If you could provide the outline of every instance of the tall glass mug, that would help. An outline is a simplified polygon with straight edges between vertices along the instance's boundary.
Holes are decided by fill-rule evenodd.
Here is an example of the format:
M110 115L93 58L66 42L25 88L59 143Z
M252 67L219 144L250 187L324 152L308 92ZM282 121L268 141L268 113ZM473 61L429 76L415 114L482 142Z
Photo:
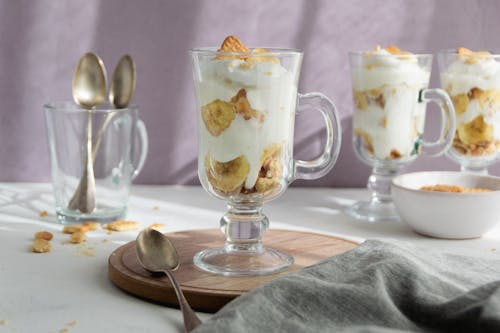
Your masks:
M463 48L457 50L442 51L438 53L438 60L442 88L448 92L453 102L457 119L457 127L452 147L447 154L451 159L460 165L462 171L487 174L487 168L498 160L500 156L500 55L493 55L486 52L473 52Z
M125 216L132 179L136 177L144 164L147 153L148 144L146 128L143 122L138 119L138 106L121 109L115 109L108 107L93 109L91 126L92 134L93 169L95 178L95 209L89 213L84 213L77 209L69 209L69 202L74 196L84 172L84 167L86 159L86 129L88 118L88 111L71 102L47 103L44 108L49 144L53 186L55 197L56 211L59 222L66 224L88 221L108 222L120 219ZM140 149L140 156L135 149L137 136ZM137 158L137 166L132 165Z
M195 255L194 262L198 267L210 272L226 275L262 275L280 271L293 263L293 258L286 254L263 246L261 238L268 228L269 222L262 209L263 203L280 196L294 179L314 179L323 176L333 167L339 152L341 136L339 118L333 103L321 93L298 94L297 89L302 58L301 51L282 49L255 49L248 52L218 52L214 47L191 50L197 106L198 128L198 171L201 184L212 195L227 202L228 210L221 218L220 225L226 236L226 244L221 248L207 249ZM325 120L327 136L324 151L320 157L311 161L293 160L294 123L297 112L305 108L318 110Z
M443 105L453 110L452 102L446 93L440 89L428 89L432 60L432 55L412 54L400 51L391 53L386 49L380 49L372 52L354 52L349 54L353 91L354 108L353 121L353 142L354 150L361 161L373 167L372 173L368 180L368 187L372 192L371 200L367 202L358 202L347 208L346 213L357 218L372 222L382 220L398 219L392 200L390 189L392 179L399 173L401 168L416 159L422 151L435 156L444 153L451 144L455 127L454 112L447 112ZM439 107L442 119L440 136L435 142L428 142L423 137L426 108L427 102L435 102Z

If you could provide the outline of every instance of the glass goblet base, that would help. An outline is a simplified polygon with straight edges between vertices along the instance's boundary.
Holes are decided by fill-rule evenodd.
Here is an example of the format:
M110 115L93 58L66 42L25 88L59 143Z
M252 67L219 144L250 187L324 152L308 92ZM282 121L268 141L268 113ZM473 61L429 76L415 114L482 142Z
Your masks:
M263 246L262 237L267 230L269 225L269 221L266 215L262 211L262 202L229 202L227 211L222 217L220 221L220 226L226 237L226 241L223 247L206 249L196 254L193 259L195 265L201 269L213 273L226 276L261 275L273 274L281 271L293 264L293 258L289 255L276 250L269 248Z
M213 248L204 250L196 254L193 259L195 265L204 270L213 273L226 276L265 275L276 273L288 268L294 262L293 257L271 248L266 248L260 244L256 244L251 246L226 245L220 248Z
M400 220L399 216L392 201L361 201L354 204L346 208L345 212L349 215L357 219L369 222L388 221L396 221Z

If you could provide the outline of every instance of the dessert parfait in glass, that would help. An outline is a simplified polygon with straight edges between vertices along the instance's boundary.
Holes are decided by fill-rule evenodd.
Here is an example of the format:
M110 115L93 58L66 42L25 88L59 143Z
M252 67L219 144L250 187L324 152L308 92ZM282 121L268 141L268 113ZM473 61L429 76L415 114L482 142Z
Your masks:
M442 88L447 91L453 102L457 120L457 126L452 147L447 154L451 159L460 164L462 171L487 174L487 167L496 161L500 155L500 55L494 55L486 51L474 52L462 47L456 50L442 51L438 55L441 82Z
M436 102L439 106L446 105L451 108L451 102L447 94L442 89L428 89L432 60L432 55L424 54L414 54L401 50L395 46L384 48L377 46L373 51L363 52L350 52L350 61L354 104L353 123L353 143L356 154L364 162L374 168L368 182L368 188L372 190L372 199L367 202L358 202L346 210L348 214L360 219L371 221L398 219L392 200L390 189L392 178L399 173L401 168L416 159L424 148L426 152L435 155L441 154L450 146L453 135L447 131L446 124L454 131L454 115L446 113L444 108L440 107L442 119L440 137L434 142L429 142L423 139L426 108L426 103L430 101Z
M230 36L225 39L220 48L200 48L191 50L198 113L198 174L203 187L212 195L227 202L228 209L220 221L221 228L226 235L226 242L224 247L204 250L195 256L194 261L197 266L210 272L226 275L256 275L273 273L289 266L294 261L289 255L263 246L261 238L270 223L262 210L263 203L279 196L295 178L312 179L321 177L331 169L339 153L341 131L336 110L331 101L322 94L314 93L302 95L297 92L302 54L299 50L281 49L247 48L237 37ZM293 160L294 125L295 117L299 104L321 111L326 123L326 142L323 154L313 161Z

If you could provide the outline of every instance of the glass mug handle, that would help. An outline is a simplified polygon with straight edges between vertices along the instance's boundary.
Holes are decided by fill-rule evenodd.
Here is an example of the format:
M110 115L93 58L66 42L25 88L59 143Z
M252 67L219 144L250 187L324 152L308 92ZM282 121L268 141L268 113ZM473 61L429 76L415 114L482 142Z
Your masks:
M149 143L148 140L148 136L145 124L142 120L138 119L136 123L136 127L138 131L138 138L141 149L140 150L140 155L137 163L137 167L135 167L133 172L132 175L132 179L135 179L141 171L144 165L147 155Z
M441 115L441 124L440 135L436 141L430 141L422 140L422 145L424 149L424 154L432 156L438 156L443 154L451 147L456 129L456 120L454 106L448 94L443 89L421 89L419 95L419 103L425 103L432 102L436 103L439 107ZM437 149L433 152L426 149L428 149Z
M298 179L316 179L325 175L331 170L337 159L340 151L342 133L341 132L340 119L336 107L330 99L321 93L312 93L302 94L298 93L298 102L297 113L302 112L302 109L309 108L319 111L322 115L326 125L327 137L323 153L315 159L310 161L294 160L293 172L291 181Z

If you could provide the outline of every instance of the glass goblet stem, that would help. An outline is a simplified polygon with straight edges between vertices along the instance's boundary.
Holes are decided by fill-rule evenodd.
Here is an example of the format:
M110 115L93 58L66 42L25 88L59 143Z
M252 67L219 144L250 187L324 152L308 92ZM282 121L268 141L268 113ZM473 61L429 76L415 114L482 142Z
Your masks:
M375 203L388 203L392 202L391 191L391 185L392 179L398 175L400 170L398 169L393 169L374 167L372 173L369 178L367 187L372 191L372 196L371 201Z
M262 206L258 205L238 204L228 203L228 210L222 217L220 221L221 230L225 233L226 237L225 249L229 252L242 251L260 252L264 250L261 241L262 237L269 227L269 221L266 215L262 211Z
M466 165L461 165L461 171L464 172L476 174L481 175L488 175L488 169L484 165L480 166Z

